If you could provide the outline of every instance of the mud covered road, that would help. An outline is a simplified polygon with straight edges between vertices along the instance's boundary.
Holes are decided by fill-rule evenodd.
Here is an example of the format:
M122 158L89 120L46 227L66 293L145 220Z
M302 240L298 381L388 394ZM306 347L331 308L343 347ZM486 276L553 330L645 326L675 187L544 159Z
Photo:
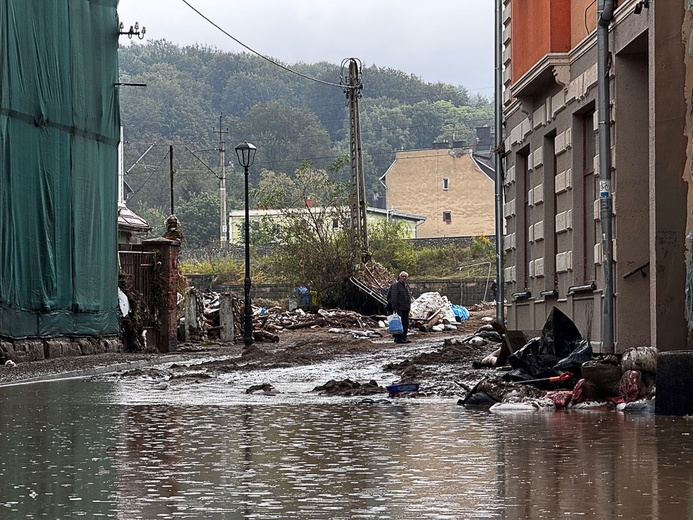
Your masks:
M143 381L153 387L163 389L203 383L235 384L247 394L280 394L291 389L323 395L353 396L358 395L387 397L386 385L395 381L420 383L419 397L434 396L459 396L465 392L459 383L472 385L489 374L491 369L474 369L471 363L481 360L498 347L493 343L473 346L464 340L480 329L493 315L493 309L471 312L469 319L457 324L457 330L438 332L410 332L411 344L395 344L384 329L376 329L381 336L360 338L345 331L339 333L321 328L282 331L278 342L257 342L247 349L241 344L183 344L172 354L118 353L53 359L0 367L0 385L74 377L112 377Z

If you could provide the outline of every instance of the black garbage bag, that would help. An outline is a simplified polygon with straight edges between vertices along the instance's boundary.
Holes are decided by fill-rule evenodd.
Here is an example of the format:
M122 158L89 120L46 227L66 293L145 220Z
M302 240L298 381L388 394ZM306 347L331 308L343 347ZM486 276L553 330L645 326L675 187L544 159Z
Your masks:
M517 381L545 378L556 376L568 371L579 376L579 369L582 363L593 358L591 346L589 342L583 339L579 331L571 319L558 309L553 307L543 327L541 337L534 338L508 358L508 363L515 369L505 375L507 379Z
M526 379L536 379L556 375L552 370L554 365L560 361L560 358L546 348L544 342L543 337L535 337L527 342L521 349L509 356L508 363L512 366L514 370L508 373L508 379L518 381Z
M583 363L594 360L592 348L590 342L586 340L578 340L580 341L570 343L569 345L570 353L553 366L553 370L559 372L571 372L577 379L581 379L581 367Z

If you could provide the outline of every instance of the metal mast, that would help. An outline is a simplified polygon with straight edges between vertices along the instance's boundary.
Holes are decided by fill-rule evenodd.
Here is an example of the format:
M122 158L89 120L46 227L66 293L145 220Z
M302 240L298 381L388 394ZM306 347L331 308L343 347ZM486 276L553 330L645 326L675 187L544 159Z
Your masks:
M220 194L220 245L222 249L226 249L227 243L227 216L226 197L227 193L226 189L225 172L225 143L222 137L223 134L228 134L228 128L225 132L221 130L222 120L222 114L219 115L220 125L218 131L213 129L213 132L219 134L219 147L218 151L220 152L220 174L219 178Z
M361 77L361 65L359 59L351 58L342 62L343 70L347 61L349 71L348 84L344 89L348 101L349 109L350 149L351 181L350 203L351 209L351 230L355 239L360 244L362 261L367 261L370 257L367 229L366 196L362 149L361 133L358 101L361 95L362 86Z

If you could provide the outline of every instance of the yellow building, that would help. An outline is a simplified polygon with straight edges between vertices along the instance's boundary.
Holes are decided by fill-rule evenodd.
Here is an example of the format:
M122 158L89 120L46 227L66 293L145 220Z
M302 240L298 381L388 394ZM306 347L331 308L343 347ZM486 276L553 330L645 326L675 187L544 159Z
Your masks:
M395 160L388 170L380 179L386 183L386 207L397 211L425 216L426 220L419 228L417 238L434 238L483 235L494 235L494 178L479 167L468 150L446 148L440 149L397 151Z
M425 216L406 213L405 212L368 207L366 211L368 224L386 220L404 223L408 232L407 238L418 238L418 230L426 218ZM251 229L260 225L260 221L270 222L275 226L280 226L287 212L296 212L296 209L289 210L279 209L265 209L261 210L249 210L249 217ZM233 245L243 245L244 241L242 230L245 224L245 210L236 210L230 212L228 221L229 225L229 243ZM339 230L344 219L340 217L348 212L348 208L321 208L309 206L299 211L310 212L319 218L331 220L330 225L333 230Z

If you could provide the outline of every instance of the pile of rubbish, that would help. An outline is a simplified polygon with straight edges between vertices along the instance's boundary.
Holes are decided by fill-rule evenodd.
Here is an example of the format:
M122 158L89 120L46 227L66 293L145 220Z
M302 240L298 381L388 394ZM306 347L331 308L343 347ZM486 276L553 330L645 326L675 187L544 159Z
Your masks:
M613 407L626 411L654 411L655 381L657 349L652 347L635 347L628 350L619 357L614 355L594 355L589 341L584 339L572 321L554 306L545 323L541 336L530 339L515 351L508 331L495 322L488 326L500 333L502 340L498 349L474 365L478 368L485 367L507 368L501 377L494 376L479 381L459 403L466 406L492 404L491 411L496 412L534 411L543 409Z
M278 342L281 331L308 328L328 327L330 332L348 334L356 338L383 336L377 329L387 328L387 324L384 316L365 316L357 312L337 309L318 309L314 311L307 311L300 307L288 311L277 307L267 308L252 306L253 337L255 341L265 341ZM183 341L186 337L186 321L190 323L187 329L187 338L192 341L202 341L219 339L221 326L221 294L211 291L200 291L191 287L180 300L182 310L179 316L179 338ZM411 328L415 328L423 332L437 332L456 329L455 323L469 317L469 311L464 307L452 305L446 297L436 293L431 292L421 295L412 305ZM243 338L244 310L242 299L230 294L232 301L234 332L234 338Z

